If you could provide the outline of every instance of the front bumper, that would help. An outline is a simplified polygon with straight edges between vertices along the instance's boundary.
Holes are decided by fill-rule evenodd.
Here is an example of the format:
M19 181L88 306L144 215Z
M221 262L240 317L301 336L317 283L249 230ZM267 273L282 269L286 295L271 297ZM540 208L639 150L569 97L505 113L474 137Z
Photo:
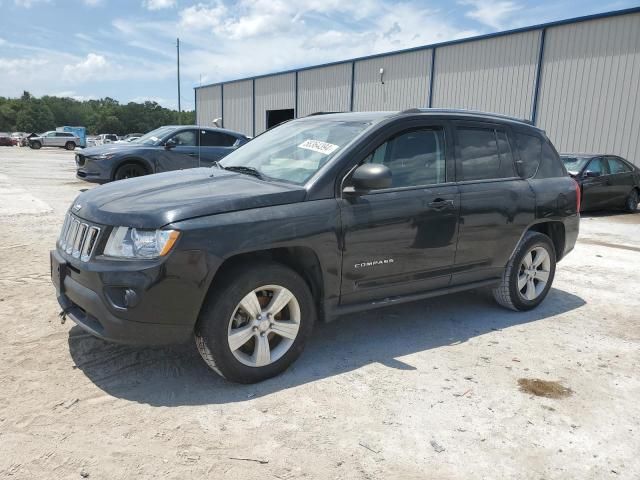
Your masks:
M75 160L77 168L76 173L76 178L89 182L102 184L111 181L112 177L112 170L108 161L99 161L97 162L92 159L81 154L76 154Z
M79 326L94 336L113 342L134 345L162 345L182 343L191 337L202 299L200 294L189 275L181 277L170 273L172 266L164 263L152 265L145 269L127 262L82 263L58 250L51 252L51 273L58 301L64 313ZM134 301L124 296L127 291L135 292Z

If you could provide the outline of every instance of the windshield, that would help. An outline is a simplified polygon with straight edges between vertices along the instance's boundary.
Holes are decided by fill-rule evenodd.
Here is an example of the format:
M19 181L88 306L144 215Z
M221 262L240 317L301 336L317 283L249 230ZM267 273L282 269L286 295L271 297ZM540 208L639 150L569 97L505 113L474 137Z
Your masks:
M318 119L289 122L275 128L257 137L224 158L220 163L224 168L245 167L256 170L263 177L299 184L303 184L308 180L325 164L368 127L372 123L361 121L343 121L318 118Z
M155 145L164 137L168 134L175 130L175 127L169 127L165 126L156 129L140 137L135 143L141 143L147 145Z
M561 157L567 171L572 174L576 174L579 173L589 160L591 158L585 157Z

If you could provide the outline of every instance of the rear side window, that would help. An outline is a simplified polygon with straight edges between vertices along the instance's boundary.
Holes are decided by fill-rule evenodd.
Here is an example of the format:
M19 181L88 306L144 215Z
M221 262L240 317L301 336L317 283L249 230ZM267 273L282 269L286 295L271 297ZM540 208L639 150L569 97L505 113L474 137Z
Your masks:
M610 173L613 174L626 173L631 171L631 168L619 159L613 157L609 157L608 160Z
M515 136L520 159L518 163L517 161L519 175L523 178L529 178L535 175L538 170L542 154L542 141L539 137L516 132Z
M459 155L457 178L462 181L507 178L514 176L513 158L506 133L502 130L490 128L458 127L457 132Z
M561 161L555 149L547 142L543 142L541 150L541 156L540 165L536 174L536 178L552 178L565 176L566 174Z
M206 147L206 146L225 147L229 147L234 145L237 140L234 136L219 132L215 132L206 130L200 130L200 145Z

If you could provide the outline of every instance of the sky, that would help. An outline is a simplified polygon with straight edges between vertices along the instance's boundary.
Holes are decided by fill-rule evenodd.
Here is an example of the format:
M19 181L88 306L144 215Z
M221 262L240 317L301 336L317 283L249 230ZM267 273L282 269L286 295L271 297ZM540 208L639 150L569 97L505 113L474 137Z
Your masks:
M122 102L152 100L171 108L177 108L176 37L181 40L181 96L183 109L193 109L195 86L451 40L563 19L638 6L638 2L590 0L560 2L556 0L529 1L519 0L396 1L390 0L237 0L0 0L0 96L16 97L26 90L37 96L54 95L85 99L110 97Z

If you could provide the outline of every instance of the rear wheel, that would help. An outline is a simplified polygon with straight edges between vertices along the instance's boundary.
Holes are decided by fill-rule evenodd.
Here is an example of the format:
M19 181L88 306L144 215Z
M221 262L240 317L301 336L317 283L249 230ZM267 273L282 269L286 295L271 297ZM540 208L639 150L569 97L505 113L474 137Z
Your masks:
M493 289L493 295L497 302L506 308L518 311L523 311L535 308L543 301L551 287L555 275L556 261L555 249L551 240L546 235L535 232L527 232L506 267L500 285Z
M42 146L41 142L37 141L34 141L30 143L30 147L33 149L40 149Z
M634 213L638 212L638 205L640 202L640 197L637 189L633 189L629 195L625 204L625 208L627 212Z
M65 144L65 149L68 150L74 150L76 148L76 144L73 142L70 141Z
M195 333L196 345L203 359L213 370L229 380L241 383L255 383L280 374L300 355L312 330L316 314L313 298L304 280L295 271L276 263L261 262L227 271L224 284L212 291L203 308Z
M114 178L116 180L120 180L124 179L137 177L142 176L147 174L145 168L138 164L134 163L126 163L119 167L116 172Z

